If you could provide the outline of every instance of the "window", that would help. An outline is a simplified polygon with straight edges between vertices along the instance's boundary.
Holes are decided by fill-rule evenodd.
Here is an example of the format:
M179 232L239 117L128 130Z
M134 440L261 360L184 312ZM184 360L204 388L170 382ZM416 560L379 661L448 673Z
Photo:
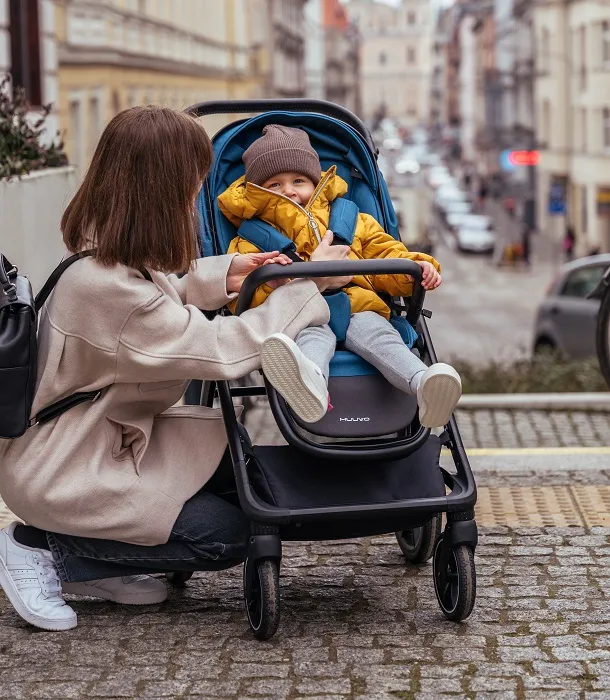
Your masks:
M407 63L409 64L413 64L415 63L416 55L415 49L412 47L408 47L407 50Z
M385 52L381 52L379 56L379 61L380 65L385 65L387 61L387 55Z
M586 28L584 25L579 28L580 46L580 90L583 91L587 88L587 75L586 46Z
M586 109L580 109L580 128L581 132L580 136L581 142L581 148L583 152L587 152L588 148L588 144L587 137L588 133L587 124L587 113Z
M580 186L581 222L581 227L583 234L585 237L588 229L588 217L587 186Z
M541 72L548 73L550 68L550 34L548 29L544 28L542 31L540 49L540 64Z
M407 21L408 25L414 25L416 22L416 13L413 11L409 11L407 14Z
M580 298L586 298L589 293L599 284L606 270L605 266L594 265L575 270L569 275L560 294L564 296Z
M602 110L602 121L603 141L603 145L604 149L610 149L610 108L607 107Z
M101 122L100 103L96 95L89 99L89 150L92 154L97 144L97 142L101 129Z
M82 133L81 103L78 99L70 102L69 113L69 130L68 134L72 143L71 161L81 172L84 165L83 160Z
M547 148L551 148L551 113L550 104L549 100L544 100L543 104L542 115L542 119L543 141L546 144Z
M14 86L20 86L25 89L26 97L32 105L42 105L40 51L40 39L38 9L38 0L10 0L9 12L11 55L11 66L10 70Z
M610 67L610 22L604 21L601 26L602 32L602 62L605 67Z

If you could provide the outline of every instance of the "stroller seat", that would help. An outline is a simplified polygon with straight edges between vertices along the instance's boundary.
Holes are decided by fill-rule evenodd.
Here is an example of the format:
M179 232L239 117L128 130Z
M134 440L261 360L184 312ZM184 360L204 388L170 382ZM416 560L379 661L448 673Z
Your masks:
M334 407L319 421L313 424L303 422L297 415L293 416L296 423L302 428L315 435L333 438L369 438L398 433L407 430L414 420L417 410L417 404L415 398L402 392L388 383L373 366L357 355L345 350L337 350L330 363L329 391Z

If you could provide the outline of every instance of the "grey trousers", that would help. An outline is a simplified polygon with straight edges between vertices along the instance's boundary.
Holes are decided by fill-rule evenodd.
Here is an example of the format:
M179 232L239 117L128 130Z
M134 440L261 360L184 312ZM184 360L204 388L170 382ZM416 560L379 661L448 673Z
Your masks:
M363 358L377 369L392 385L409 394L415 394L419 380L428 367L404 344L400 335L387 320L375 312L367 311L352 314L346 335L345 348ZM329 375L329 364L335 352L336 338L328 325L307 328L298 334L295 342L304 355L320 368L327 379Z

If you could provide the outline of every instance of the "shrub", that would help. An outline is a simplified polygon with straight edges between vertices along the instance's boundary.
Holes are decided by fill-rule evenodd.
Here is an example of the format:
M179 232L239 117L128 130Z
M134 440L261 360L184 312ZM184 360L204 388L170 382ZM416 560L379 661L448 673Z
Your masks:
M609 390L602 375L596 358L568 361L553 353L544 353L533 357L508 363L492 362L482 367L459 361L453 363L462 378L464 393L475 393L480 394L499 393L593 392Z
M40 114L33 117L27 117L30 107L25 98L24 88L17 87L11 92L10 78L6 76L0 80L0 179L5 178L19 177L35 170L66 165L68 161L60 140L46 145L41 143L40 137L45 129L45 123L53 105L45 105Z

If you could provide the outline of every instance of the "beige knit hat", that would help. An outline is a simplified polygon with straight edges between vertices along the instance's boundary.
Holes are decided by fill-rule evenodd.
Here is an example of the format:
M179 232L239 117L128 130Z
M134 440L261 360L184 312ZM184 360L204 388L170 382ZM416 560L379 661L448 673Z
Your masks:
M308 134L302 129L270 124L263 128L263 136L252 143L243 155L246 181L261 185L277 174L287 172L297 172L306 176L316 185L321 177L321 167L318 155L311 145Z

